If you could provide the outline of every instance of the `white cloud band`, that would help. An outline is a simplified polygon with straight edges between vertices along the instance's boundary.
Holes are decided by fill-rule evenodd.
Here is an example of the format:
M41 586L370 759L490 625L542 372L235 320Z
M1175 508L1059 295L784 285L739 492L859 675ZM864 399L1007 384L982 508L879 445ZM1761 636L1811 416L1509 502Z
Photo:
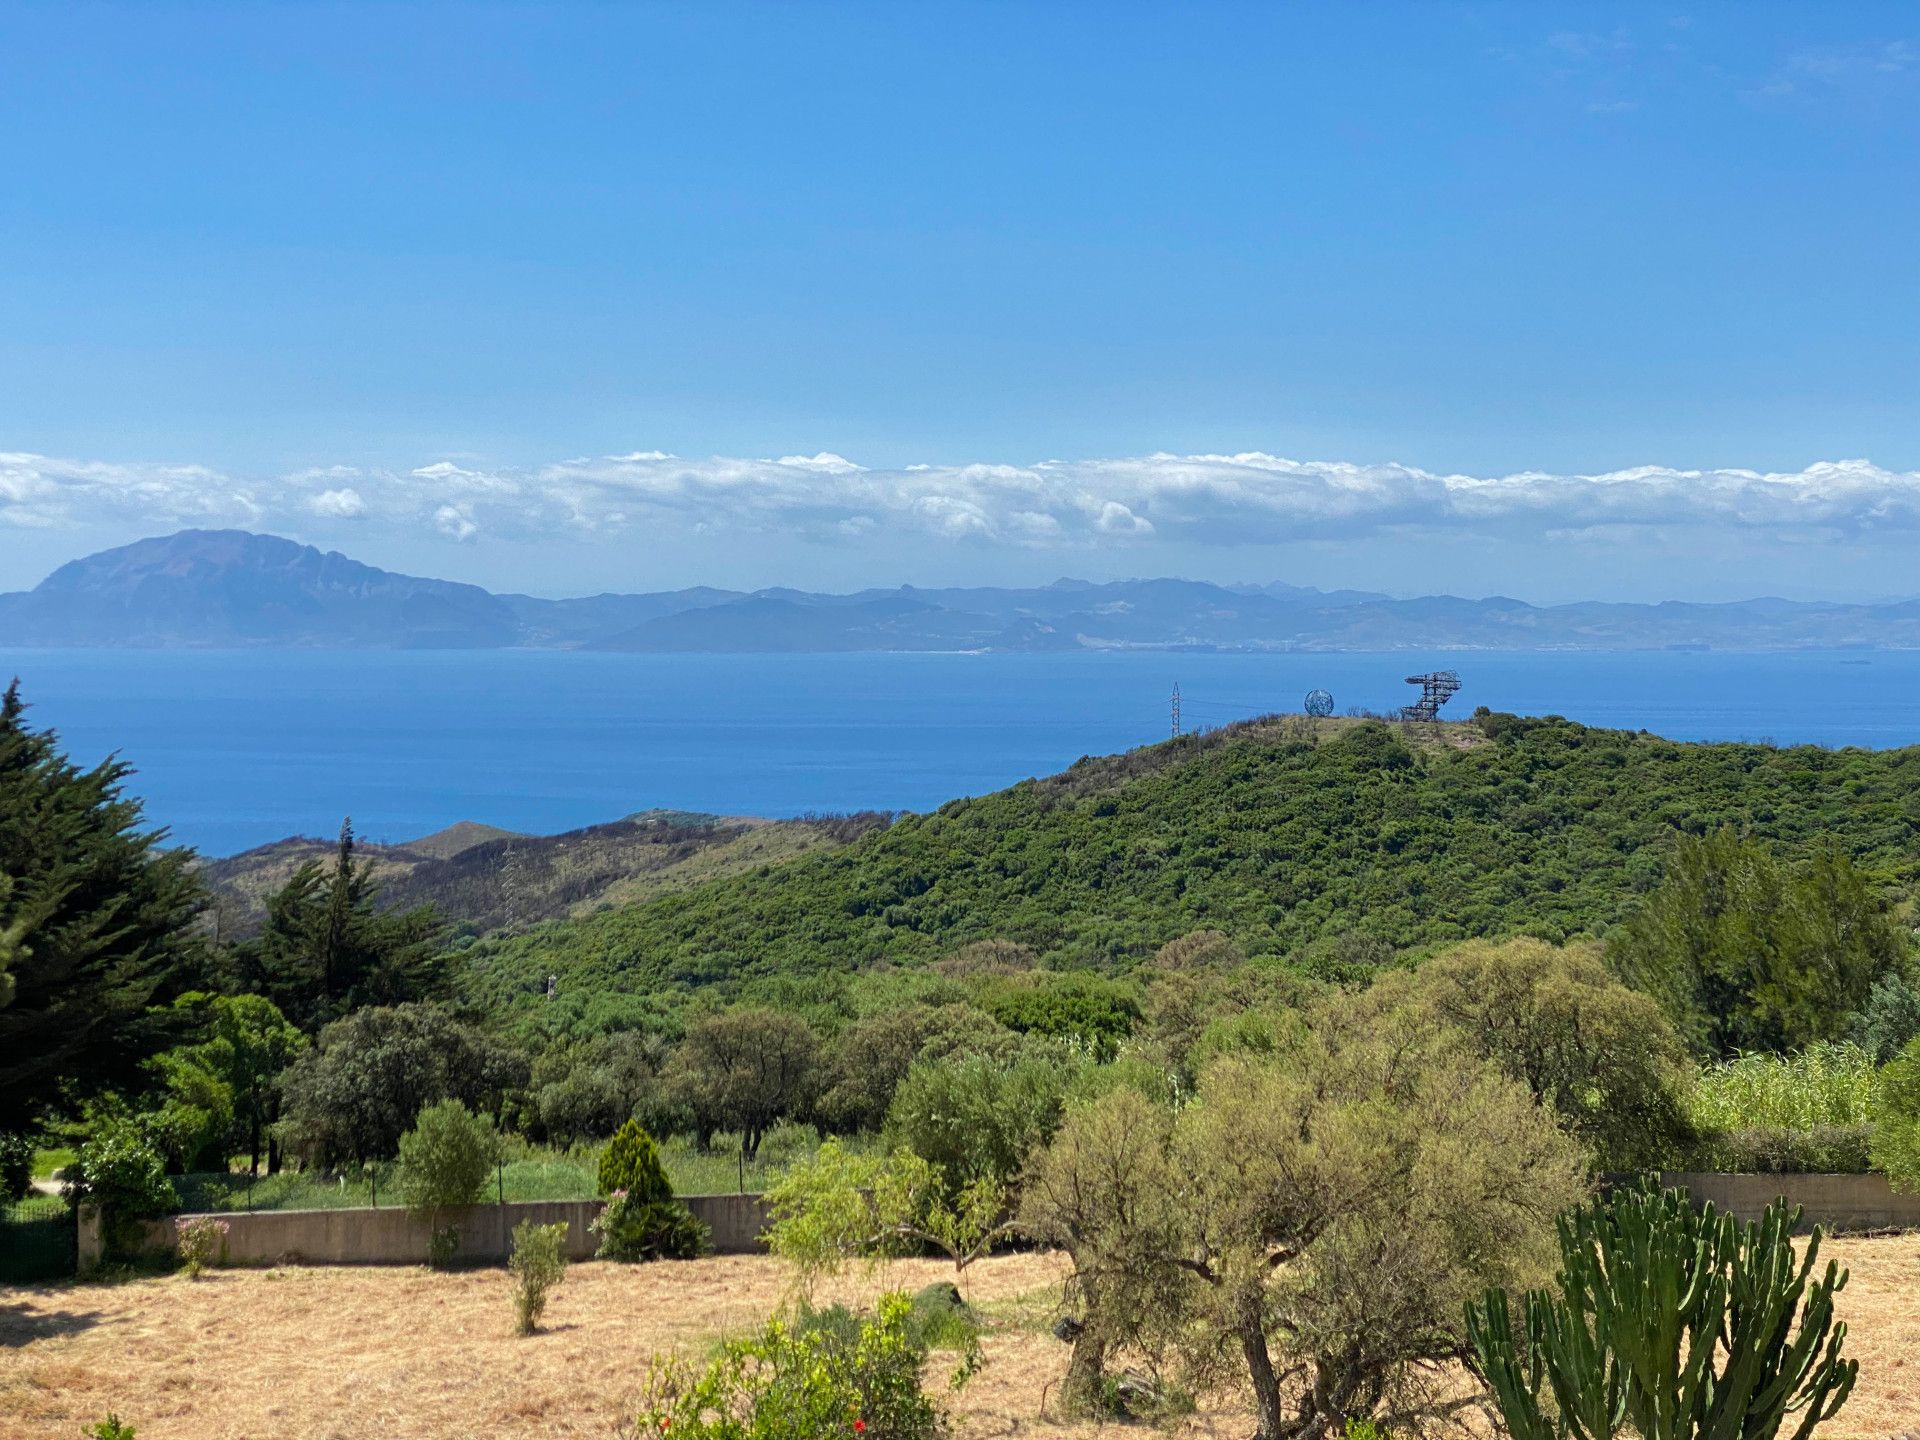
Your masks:
M1482 533L1507 537L1612 533L1712 526L1805 541L1920 530L1920 472L1889 471L1862 460L1821 463L1793 473L1646 467L1589 476L1528 472L1500 477L1441 475L1405 466L1296 461L1255 453L866 469L832 453L758 460L718 457L695 460L649 451L521 468L479 468L441 461L398 472L338 467L249 481L200 465L124 464L0 452L0 524L39 528L91 525L300 527L304 524L369 520L429 526L454 540L608 534L667 525L707 534L727 530L783 534L831 544L904 533L1042 549L1078 549L1169 541L1222 546L1361 537L1384 532Z

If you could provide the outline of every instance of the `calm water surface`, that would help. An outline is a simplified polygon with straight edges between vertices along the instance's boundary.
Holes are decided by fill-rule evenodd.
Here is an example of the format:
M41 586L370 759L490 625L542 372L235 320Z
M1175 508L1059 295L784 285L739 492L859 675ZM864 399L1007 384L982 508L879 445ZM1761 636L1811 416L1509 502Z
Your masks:
M1457 668L1466 684L1446 713L1464 717L1477 705L1655 732L1679 739L1752 739L1882 747L1920 743L1920 653L1212 655L1208 654L668 656L552 652L0 651L0 675L19 675L37 723L57 727L75 758L91 762L116 749L140 771L132 787L178 839L219 855L296 832L329 833L348 812L369 838L401 840L465 818L547 833L655 806L781 816L813 810L922 809L1167 735L1169 691L1178 682L1188 729L1298 705L1308 688L1329 688L1340 708L1389 709L1413 697L1401 677L1426 668Z

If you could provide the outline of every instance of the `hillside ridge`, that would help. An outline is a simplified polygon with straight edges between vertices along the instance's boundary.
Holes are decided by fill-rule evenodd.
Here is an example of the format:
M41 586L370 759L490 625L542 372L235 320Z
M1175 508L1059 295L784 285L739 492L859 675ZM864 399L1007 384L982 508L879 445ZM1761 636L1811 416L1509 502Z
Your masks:
M486 941L471 954L466 985L492 1010L522 1010L550 973L588 1009L654 1008L706 988L729 994L804 984L809 975L928 964L976 939L1011 939L1053 969L1127 970L1182 933L1218 929L1251 955L1297 960L1333 949L1379 958L1465 938L1525 933L1555 940L1605 933L1657 882L1673 839L1731 826L1796 855L1832 838L1889 888L1920 879L1920 747L1882 751L1671 742L1653 735L1481 712L1470 722L1412 725L1280 715L1078 763L1065 771L900 819L845 846L705 883L640 904Z

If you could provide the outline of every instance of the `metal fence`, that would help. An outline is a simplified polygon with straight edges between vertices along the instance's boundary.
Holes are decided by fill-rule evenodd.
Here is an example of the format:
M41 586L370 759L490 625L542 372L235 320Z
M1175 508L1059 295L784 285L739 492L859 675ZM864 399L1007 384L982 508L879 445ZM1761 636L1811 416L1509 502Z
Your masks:
M0 1284L24 1284L71 1278L75 1273L77 1260L75 1216L66 1201L58 1196L34 1195L16 1202L0 1205Z

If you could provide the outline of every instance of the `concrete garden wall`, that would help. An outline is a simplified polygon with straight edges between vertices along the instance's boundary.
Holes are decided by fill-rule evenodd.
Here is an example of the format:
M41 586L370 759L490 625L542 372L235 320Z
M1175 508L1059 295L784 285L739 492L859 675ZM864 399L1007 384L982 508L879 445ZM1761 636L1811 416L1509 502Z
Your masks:
M1686 1189L1698 1203L1711 1201L1717 1209L1745 1220L1757 1219L1775 1198L1804 1207L1803 1229L1817 1225L1834 1232L1885 1229L1920 1229L1920 1194L1894 1192L1882 1174L1740 1174L1701 1172L1662 1172L1661 1181L1664 1187Z
M430 1225L411 1218L403 1207L223 1212L213 1217L228 1223L227 1263L235 1265L284 1264L419 1264L425 1261ZM510 1253L512 1229L521 1221L567 1224L566 1254L573 1260L591 1258L598 1240L587 1228L603 1207L602 1199L476 1205L447 1213L444 1223L457 1224L461 1235L456 1264L502 1264ZM760 1236L771 1218L761 1195L680 1196L690 1211L711 1228L715 1254L738 1254L762 1251ZM174 1218L147 1223L145 1237L152 1250L171 1251L175 1244Z
M428 1225L410 1218L402 1207L223 1213L215 1217L228 1222L228 1264L421 1264L427 1253ZM1830 1231L1920 1229L1920 1195L1894 1192L1883 1175L1782 1175L1668 1171L1660 1175L1663 1186L1686 1189L1697 1200L1744 1219L1756 1219L1777 1196L1805 1208L1804 1226L1819 1225ZM588 1227L605 1202L592 1200L476 1205L456 1214L461 1236L458 1263L499 1265L510 1253L512 1228L523 1220L568 1225L567 1254L572 1260L591 1258L597 1242ZM681 1196L688 1208L711 1228L716 1254L745 1254L764 1250L760 1237L771 1217L761 1195ZM84 1210L80 1218L81 1273L99 1258L98 1222ZM174 1223L170 1219L147 1223L146 1239L156 1252L174 1249Z

